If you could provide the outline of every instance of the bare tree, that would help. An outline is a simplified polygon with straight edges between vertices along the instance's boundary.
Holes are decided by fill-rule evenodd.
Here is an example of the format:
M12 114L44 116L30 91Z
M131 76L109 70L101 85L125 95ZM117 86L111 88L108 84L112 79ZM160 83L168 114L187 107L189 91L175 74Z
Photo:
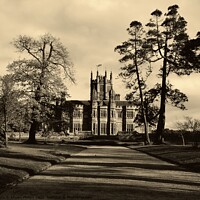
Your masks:
M194 133L195 138L194 139L194 146L197 147L198 147L199 139L200 125L200 121L199 119L195 119L191 117L187 116L185 118L184 116L184 121L181 122L181 121L176 122L176 128L182 131L189 131L193 133ZM183 134L180 135L183 137Z

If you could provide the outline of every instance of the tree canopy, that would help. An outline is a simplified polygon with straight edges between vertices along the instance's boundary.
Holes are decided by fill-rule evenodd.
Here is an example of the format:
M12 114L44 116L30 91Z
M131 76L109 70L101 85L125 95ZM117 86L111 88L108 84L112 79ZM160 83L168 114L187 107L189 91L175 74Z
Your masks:
M121 68L121 73L119 74L123 79L126 83L126 87L133 90L132 94L138 91L139 91L139 99L138 103L140 106L141 111L142 121L144 125L145 134L145 138L144 143L146 144L150 144L150 141L148 133L148 124L146 111L144 103L144 93L143 91L145 87L145 79L150 75L151 71L150 67L148 64L148 52L144 46L146 43L145 36L145 32L141 23L137 21L132 21L129 28L127 29L128 33L131 37L126 41L116 47L115 49L122 57L119 61L125 65ZM142 72L146 71L146 75ZM145 70L146 66L147 70Z
M24 93L27 99L29 99L31 111L31 120L28 143L36 143L35 136L40 124L43 121L47 115L45 114L48 109L48 105L56 100L63 92L68 96L67 88L65 82L66 80L70 81L74 83L75 81L74 75L73 64L69 56L69 53L65 46L56 38L49 34L46 34L37 39L27 36L20 36L13 41L14 46L25 58L17 60L8 65L8 69L12 72L14 80L18 83L19 87Z
M131 38L115 48L115 50L123 56L119 62L126 63L121 69L120 75L126 83L126 87L132 90L126 97L135 101L138 106L143 100L143 107L145 111L147 123L155 124L155 120L158 119L155 144L163 143L163 133L165 126L165 119L166 103L169 102L174 106L185 110L184 102L188 101L187 96L178 89L174 89L174 86L169 81L169 76L172 72L178 75L188 75L195 71L199 71L199 33L196 39L189 39L187 32L187 23L183 17L178 13L179 5L173 5L168 7L167 12L163 15L162 11L157 9L151 13L151 18L144 29L141 22L136 21L132 21L129 28L127 29ZM146 79L144 75L148 78L151 74L151 72L155 70L154 66L156 62L162 63L157 76L161 78L161 83L155 83L154 88L148 88L145 82ZM144 113L140 107L136 120L139 124L144 123ZM143 98L134 99L137 90L141 89ZM158 99L160 104L159 108L153 104ZM139 78L135 79L133 78L137 73L138 68L139 70ZM147 70L145 75L145 66Z

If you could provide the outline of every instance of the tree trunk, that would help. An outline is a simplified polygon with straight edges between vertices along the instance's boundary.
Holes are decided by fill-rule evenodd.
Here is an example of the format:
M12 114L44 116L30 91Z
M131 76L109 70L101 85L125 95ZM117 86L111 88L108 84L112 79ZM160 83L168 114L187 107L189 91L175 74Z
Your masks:
M165 45L164 56L162 72L162 79L161 96L160 106L159 117L157 127L156 135L155 140L155 144L160 144L164 143L163 132L164 134L165 123L165 119L166 101L166 86L167 68L167 58L166 60L167 54L167 41Z
M5 142L4 140L5 146L6 148L8 145L7 131L7 112L6 105L4 105L4 134Z
M145 145L149 145L150 144L150 140L148 130L148 123L146 117L146 113L147 112L143 111L144 122L145 136L145 142L144 140L145 144Z
M29 132L29 137L27 141L24 142L27 144L37 144L36 137L35 137L39 127L40 122L37 119L39 116L38 117L36 113L34 112L37 111L38 108L34 106L32 108L32 121L31 126ZM40 78L40 83L37 88L35 92L35 101L39 104L40 104L41 96L42 79L44 77L43 70Z
M4 130L2 129L0 129L0 148L3 147L8 147L6 146L6 142L7 138L6 140L6 134Z
M29 137L27 141L24 142L27 144L37 144L36 137L35 138L36 134L37 131L39 126L39 122L35 120L33 120L33 121L30 128L29 133Z
M181 135L182 145L185 146L185 140L183 134L184 133L179 134Z
M146 116L145 108L144 107L143 94L141 86L140 78L139 73L138 67L136 61L135 63L136 71L138 83L140 96L141 104L142 114L144 121L144 128L145 136L144 141L145 145L149 145L150 144L150 140L148 132L148 124Z

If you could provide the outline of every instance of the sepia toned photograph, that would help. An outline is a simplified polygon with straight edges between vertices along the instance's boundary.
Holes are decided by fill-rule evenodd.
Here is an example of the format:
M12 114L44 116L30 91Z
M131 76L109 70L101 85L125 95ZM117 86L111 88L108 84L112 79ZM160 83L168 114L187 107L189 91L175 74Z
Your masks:
M8 0L0 0L0 142L0 200L198 200L200 196L200 50L200 0L194 0Z

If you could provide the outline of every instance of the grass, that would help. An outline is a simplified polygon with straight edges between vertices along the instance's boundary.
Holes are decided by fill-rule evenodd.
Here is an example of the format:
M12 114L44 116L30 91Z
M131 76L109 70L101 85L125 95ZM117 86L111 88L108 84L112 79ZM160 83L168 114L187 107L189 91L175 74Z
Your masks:
M50 166L57 163L61 162L71 155L77 153L81 151L86 148L80 146L74 145L69 145L45 144L29 145L16 143L12 143L6 148L0 148L0 193L10 186L15 184L32 175L36 174Z
M84 143L85 147L79 145L73 144L60 144L56 143L46 144L41 144L33 145L23 144L17 143L9 143L8 148L0 148L0 193L4 191L8 187L19 182L27 178L32 175L36 174L50 166L57 163L61 162L71 155L71 154L75 154L87 148L87 145L91 143L89 142ZM155 146L130 146L129 147L148 154L166 161L177 164L195 172L200 172L200 149L195 149L190 146L166 145ZM108 145L113 145L109 143Z
M188 169L188 170L196 172L200 172L200 148L195 148L191 146L170 145L169 145L162 145L158 146L147 146L136 148L139 151L146 153L150 155L158 158L178 165Z

